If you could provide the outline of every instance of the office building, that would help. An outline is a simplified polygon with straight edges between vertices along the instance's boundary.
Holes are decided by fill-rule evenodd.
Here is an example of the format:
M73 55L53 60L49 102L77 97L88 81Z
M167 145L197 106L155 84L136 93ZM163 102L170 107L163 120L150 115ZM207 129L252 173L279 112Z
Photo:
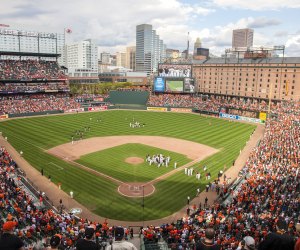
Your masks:
M82 78L89 77L93 78L94 77L98 78L98 64L97 49L98 51L97 45L90 39L86 40L67 45L66 46L66 51L67 63L68 73L70 77L77 77Z
M253 29L246 28L244 29L239 29L233 30L232 39L232 48L248 48L253 47L253 41L254 33Z
M110 64L111 62L111 57L110 53L106 52L102 52L101 54L100 52L100 58L99 58L102 63L105 64Z
M156 31L152 29L152 25L146 24L143 24L136 26L136 71L141 72L146 72L148 76L152 73L157 71L157 67L159 62L163 62L166 56L166 47L163 42L160 38L156 33Z
M116 55L116 66L123 67L125 68L126 66L126 53L124 52L117 52Z
M134 72L136 69L135 63L136 57L136 46L131 46L126 48L126 62L125 67L129 69L132 69Z

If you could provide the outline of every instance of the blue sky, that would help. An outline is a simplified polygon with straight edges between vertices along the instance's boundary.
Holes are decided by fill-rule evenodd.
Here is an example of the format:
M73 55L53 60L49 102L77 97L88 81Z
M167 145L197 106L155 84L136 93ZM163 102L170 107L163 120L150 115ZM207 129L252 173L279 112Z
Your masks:
M99 0L66 0L62 1L54 0L1 0L0 7L0 23L7 24L14 29L20 29L62 33L65 27L70 28L74 31L68 38L69 42L90 38L94 39L99 46L99 50L112 52L121 51L127 46L135 44L135 28L137 24L146 23L152 24L169 48L184 50L186 46L187 32L190 32L190 38L192 45L196 38L200 36L203 47L208 47L214 54L221 55L225 49L231 46L232 29L249 27L254 29L254 46L261 46L286 45L286 56L300 56L300 27L298 23L300 11L300 0L253 0L249 1L241 0L147 0L113 0L109 1Z

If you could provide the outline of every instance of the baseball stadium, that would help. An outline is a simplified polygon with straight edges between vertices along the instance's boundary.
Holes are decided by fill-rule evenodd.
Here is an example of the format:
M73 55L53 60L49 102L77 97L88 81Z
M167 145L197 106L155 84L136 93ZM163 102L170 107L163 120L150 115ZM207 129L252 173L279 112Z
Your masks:
M215 229L212 238L223 249L237 249L240 244L267 246L271 234L285 244L293 247L298 234L299 211L300 103L294 100L272 100L210 94L197 91L196 81L189 79L185 87L185 77L171 78L164 75L159 88L155 87L156 79L145 85L130 84L106 84L105 91L100 87L105 84L70 84L67 75L57 62L58 54L43 54L44 61L35 53L0 52L0 174L0 225L4 234L9 231L20 239L25 249L43 249L55 240L64 249L75 249L79 241L85 237L96 243L99 249L105 249L119 233L139 249L195 249L200 240L208 236L209 229ZM191 79L194 65L189 63ZM260 249L278 249L274 247Z

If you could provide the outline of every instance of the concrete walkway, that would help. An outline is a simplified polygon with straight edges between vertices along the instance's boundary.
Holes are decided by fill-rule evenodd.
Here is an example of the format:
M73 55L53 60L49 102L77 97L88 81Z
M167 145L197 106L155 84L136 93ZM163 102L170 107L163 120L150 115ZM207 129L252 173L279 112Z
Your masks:
M0 137L0 145L4 146L21 169L26 173L26 177L37 186L39 190L45 192L49 199L53 202L54 206L58 207L60 198L62 199L68 211L72 208L81 208L82 210L80 217L89 219L89 220L102 222L106 219L91 212L84 206L79 203L75 200L70 198L70 196L61 190L53 183L49 181L47 177L41 175L41 173L29 164L9 143L9 137L7 142L1 135ZM258 125L251 138L235 162L235 166L232 167L225 172L226 176L233 181L238 176L238 172L242 169L252 149L262 137L264 132L264 125ZM158 225L169 222L169 223L174 222L186 215L186 207L183 207L181 210L167 217L155 220L134 222L126 221L121 221L109 219L108 221L110 225L133 226L154 225ZM217 196L215 192L208 191L210 192L202 192L200 195L190 202L190 204L198 204L201 202L203 205L205 197L208 197L208 203L212 204Z

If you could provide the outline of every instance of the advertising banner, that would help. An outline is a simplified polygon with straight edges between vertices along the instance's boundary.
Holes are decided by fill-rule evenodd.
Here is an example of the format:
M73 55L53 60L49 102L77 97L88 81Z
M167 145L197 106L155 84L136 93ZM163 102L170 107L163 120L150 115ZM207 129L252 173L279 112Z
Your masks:
M8 119L8 115L6 114L2 115L0 115L0 119Z
M165 90L165 82L164 78L160 77L156 77L154 81L154 91L157 92L164 92Z
M235 120L239 120L239 116L238 115L234 115L223 113L221 113L220 112L219 117L224 118L232 119Z
M174 112L178 112L191 113L192 111L192 109L182 108L171 108L171 110L169 111Z
M259 116L259 120L260 119L264 121L266 121L267 117L267 113L265 112L260 112Z
M167 110L167 108L161 107L147 107L147 110L150 111L161 111L166 112Z
M219 113L219 117L221 118L225 118L234 120L243 121L254 123L264 123L261 119L253 118L246 117L235 115L223 113Z
M106 106L95 106L93 107L88 107L88 111L95 111L106 110L109 108Z
M84 108L80 108L76 109L70 109L63 112L68 113L82 112L84 111Z

